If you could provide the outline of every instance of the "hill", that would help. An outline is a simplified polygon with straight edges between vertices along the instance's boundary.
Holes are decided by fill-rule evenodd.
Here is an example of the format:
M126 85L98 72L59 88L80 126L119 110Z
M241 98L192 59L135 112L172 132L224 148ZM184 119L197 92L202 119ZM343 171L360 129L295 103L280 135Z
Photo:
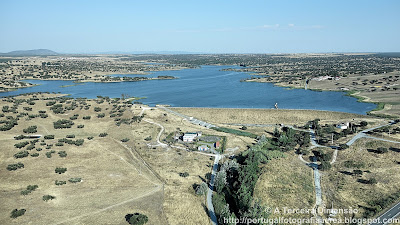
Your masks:
M58 55L58 53L51 50L45 49L35 49L33 50L23 50L13 51L6 53L0 53L0 55L7 56L32 56L41 55L39 56L46 55Z

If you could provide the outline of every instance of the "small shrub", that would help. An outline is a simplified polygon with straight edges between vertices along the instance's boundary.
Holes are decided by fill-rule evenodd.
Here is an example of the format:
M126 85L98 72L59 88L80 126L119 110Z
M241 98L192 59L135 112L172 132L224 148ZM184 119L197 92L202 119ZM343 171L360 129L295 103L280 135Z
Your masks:
M208 189L208 187L206 183L204 182L201 183L201 184L196 187L196 194L199 195L205 195L207 193Z
M37 126L29 126L28 128L24 129L23 130L24 133L36 133L37 131Z
M15 209L11 211L11 216L9 217L14 218L16 218L25 214L26 210L24 209L19 209L21 210Z
M86 120L90 120L91 118L91 116L84 116L83 119Z
M188 177L189 175L189 173L187 172L183 172L185 173L179 173L179 176L184 177Z
M55 135L46 135L45 134L44 139L54 139Z
M23 135L18 135L20 136L15 136L14 139L19 140L21 140L25 138L25 136Z
M150 136L147 137L143 140L147 141L151 141L152 139L152 137Z
M67 168L62 168L58 167L55 169L55 173L61 174L66 172L67 170Z
M59 151L58 153L60 157L66 157L67 155L68 154L64 151Z
M77 128L84 128L84 125L78 125Z
M23 158L28 156L29 154L29 152L27 151L21 151L15 154L14 155L15 158Z
M100 132L99 137L105 137L109 134L105 133L101 133Z
M127 214L125 217L126 220L129 224L134 225L143 225L148 222L148 217L145 215L138 213L134 213L136 214Z
M46 201L51 200L57 198L55 196L49 195L45 195L42 197L43 201Z
M64 143L60 142L58 142L54 145L59 146L64 146Z
M72 183L82 182L80 181L83 179L80 178L70 178L68 181Z
M22 148L29 144L29 142L27 141L23 142L21 142L13 145L15 146L15 147L20 149L21 148Z
M127 138L125 138L120 141L122 142L127 142L131 139Z
M91 136L90 136L86 139L91 140L95 137Z
M24 168L24 164L20 162L16 163L18 164L10 164L7 166L7 170L11 171L16 170L20 168Z
M55 183L55 185L60 186L66 184L66 181L60 181L56 180Z
M69 135L66 135L66 138L75 138L75 135L73 134Z
M33 157L38 157L39 155L39 153L34 153L29 156Z

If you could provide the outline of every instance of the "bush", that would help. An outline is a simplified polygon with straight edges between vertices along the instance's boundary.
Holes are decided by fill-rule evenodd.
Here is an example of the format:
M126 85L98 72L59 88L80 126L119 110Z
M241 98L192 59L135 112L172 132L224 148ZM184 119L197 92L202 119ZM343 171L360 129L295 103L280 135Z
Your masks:
M68 154L64 151L59 151L58 153L60 157L66 157L67 155Z
M53 125L55 129L71 128L72 126L73 124L74 126L74 122L73 122L69 120L61 119L63 120L59 120L55 122L53 122Z
M86 120L90 120L91 118L91 116L84 116L83 119Z
M332 167L331 166L330 162L326 161L322 161L319 167L319 169L325 171L323 170L328 170Z
M184 177L188 177L189 175L189 173L187 172L183 172L185 173L179 173L179 176Z
M42 118L47 118L48 116L48 114L44 114L42 113L38 115Z
M94 111L96 112L100 112L101 110L101 108L99 107L94 107Z
M105 113L101 113L96 116L99 118L104 118L105 117Z
M151 141L152 139L152 137L150 136L147 137L143 140L147 141Z
M34 153L29 156L33 157L38 157L39 155L39 153Z
M378 147L376 151L379 155L380 154L387 153L388 151L388 149L383 147Z
M73 143L77 146L79 146L83 145L84 141L84 139L78 139Z
M61 174L66 172L67 170L67 168L62 168L58 167L55 169L55 173Z
M77 128L84 128L84 125L78 125Z
M23 130L24 133L36 133L37 131L37 126L29 126L28 128L24 129Z
M27 141L23 142L21 142L14 145L16 148L20 148L19 149L24 147L30 143Z
M16 218L25 214L26 210L24 209L19 209L21 210L15 209L11 211L11 216L9 217L14 218Z
M60 181L56 180L55 183L55 185L59 186L62 185L66 184L66 181Z
M136 214L127 214L125 217L126 220L129 224L134 225L142 225L148 222L148 217L145 215L138 213L134 213Z
M16 164L10 164L7 166L7 170L11 171L16 170L20 168L24 168L24 164L20 162Z
M53 135L46 135L45 134L44 139L54 139L55 136Z
M21 151L15 154L14 155L15 158L23 158L28 156L29 154L29 152L27 151Z
M69 135L66 135L66 138L75 138L75 135L73 134Z
M100 132L99 137L105 137L109 134L105 133L101 133Z
M21 140L25 138L25 136L23 135L18 135L20 136L15 136L14 139L19 140Z
M31 150L35 148L35 145L32 144L28 146L27 149L27 150Z
M26 190L21 191L21 195L27 195L33 191L35 191L38 187L38 185L28 185L26 189Z
M51 200L57 198L55 196L49 195L45 195L42 197L43 201L46 201Z
M95 137L91 136L90 136L86 139L91 140Z
M55 152L54 150L50 151L45 153L47 157L47 158L51 158L52 157L52 153L56 153Z
M206 183L204 182L201 183L201 184L196 187L196 194L199 195L205 195L207 193L208 189L208 187Z
M349 146L346 144L340 144L339 146L339 150L344 150L348 148Z
M80 181L83 179L80 178L70 178L68 181L72 183L82 182Z
M127 142L131 139L127 138L125 138L120 141L122 142Z
M59 142L54 145L58 146L64 146L64 143L60 142Z

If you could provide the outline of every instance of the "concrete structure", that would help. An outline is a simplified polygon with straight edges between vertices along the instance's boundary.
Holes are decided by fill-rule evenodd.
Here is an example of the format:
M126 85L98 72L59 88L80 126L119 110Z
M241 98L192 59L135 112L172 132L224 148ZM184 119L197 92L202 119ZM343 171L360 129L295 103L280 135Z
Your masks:
M207 151L211 149L206 145L202 145L198 147L198 150L201 151Z
M348 129L349 127L349 122L345 123L341 123L335 126L338 128L341 129Z
M219 148L220 146L220 142L218 140L216 143L215 141L215 145L214 143L215 148Z
M197 133L185 133L183 137L183 141L186 142L193 142L194 140L198 135Z

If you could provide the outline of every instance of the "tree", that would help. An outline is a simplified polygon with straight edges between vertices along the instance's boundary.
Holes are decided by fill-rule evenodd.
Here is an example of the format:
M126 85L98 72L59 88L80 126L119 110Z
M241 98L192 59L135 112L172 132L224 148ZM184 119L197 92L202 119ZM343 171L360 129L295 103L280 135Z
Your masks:
M363 173L363 171L361 170L356 169L358 170L353 170L353 174L357 176L361 176Z
M127 214L125 217L126 220L129 224L134 225L142 225L148 222L148 217L145 215L138 213L134 213L136 214Z
M326 161L322 161L320 167L319 165L320 170L328 170L332 167L331 166L330 162Z
M368 124L369 123L365 121L361 121L360 125L363 127L367 126Z
M246 126L242 126L241 129L243 130L247 130L247 127Z
M380 154L387 153L388 151L388 149L383 147L378 147L376 152Z
M11 216L9 217L14 218L16 218L25 214L26 210L24 209L19 209L21 210L15 209L11 211Z
M222 192L224 188L227 184L227 174L225 170L222 170L218 172L215 177L215 184L216 190L218 193L222 193Z
M201 183L201 184L196 187L196 194L199 195L205 195L207 193L208 187L206 183L204 182Z

